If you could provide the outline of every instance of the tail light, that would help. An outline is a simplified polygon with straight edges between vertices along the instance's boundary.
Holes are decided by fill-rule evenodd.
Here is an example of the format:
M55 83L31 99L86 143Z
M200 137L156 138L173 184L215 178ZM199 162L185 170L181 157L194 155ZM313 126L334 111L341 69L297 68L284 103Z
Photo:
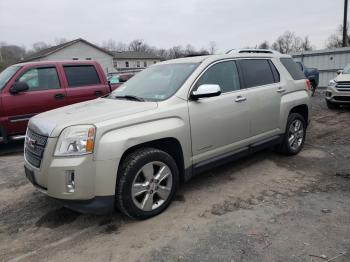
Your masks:
M309 91L310 93L311 89L311 83L309 79L306 79L307 91Z

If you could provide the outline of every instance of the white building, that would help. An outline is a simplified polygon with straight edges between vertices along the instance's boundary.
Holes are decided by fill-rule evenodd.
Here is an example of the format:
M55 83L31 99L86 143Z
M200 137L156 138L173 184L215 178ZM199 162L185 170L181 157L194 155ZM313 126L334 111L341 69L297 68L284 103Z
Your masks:
M102 67L106 74L110 72L114 72L115 70L113 66L113 54L83 39L80 38L75 40L71 41L55 46L42 50L24 58L23 62L33 61L60 60L94 60L100 63Z
M326 87L331 79L335 78L338 70L343 69L346 65L350 64L350 47L343 48L329 49L310 51L305 52L292 54L292 57L297 61L302 61L306 67L318 68L320 73L319 86L322 87Z
M139 70L146 68L151 65L155 64L161 61L162 60L158 57L152 54L144 52L128 51L124 51L122 52L113 52L114 58L113 56L113 60L114 68L118 71Z

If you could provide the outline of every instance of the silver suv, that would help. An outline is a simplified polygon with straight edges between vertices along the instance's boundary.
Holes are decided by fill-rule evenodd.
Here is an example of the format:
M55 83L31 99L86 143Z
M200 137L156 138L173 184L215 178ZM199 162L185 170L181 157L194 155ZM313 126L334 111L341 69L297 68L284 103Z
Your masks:
M343 69L345 70L338 70L337 74L339 75L334 79L330 81L326 92L326 102L329 109L337 109L342 105L350 105L350 64Z
M290 155L297 154L303 146L307 127L310 117L309 85L296 63L289 56L267 51L262 53L247 50L223 55L215 55L178 59L159 63L141 72L106 97L65 107L37 115L30 120L26 136L25 149L25 172L27 177L40 191L62 202L64 206L83 212L105 213L116 208L132 218L143 219L157 215L168 207L174 196L180 182L188 181L193 175L246 154L274 145L280 152Z

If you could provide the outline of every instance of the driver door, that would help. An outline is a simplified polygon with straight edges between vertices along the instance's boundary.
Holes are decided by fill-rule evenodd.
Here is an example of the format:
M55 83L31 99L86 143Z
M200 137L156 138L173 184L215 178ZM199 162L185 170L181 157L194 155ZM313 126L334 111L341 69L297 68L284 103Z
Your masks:
M66 105L66 98L65 89L61 87L57 71L55 66L44 66L46 67L27 68L15 81L25 82L29 86L29 90L12 95L9 89L4 93L2 101L6 116L8 117L7 128L9 131L9 135L24 134L26 130L28 121L33 116L42 112Z
M209 67L201 76L195 85L193 91L203 84L218 84L222 90L222 94L216 97L204 98L194 101L189 101L189 111L191 128L193 160L193 164L208 160L242 148L247 145L247 140L250 136L250 131L249 104L246 98L247 94L247 90L241 90L241 83L236 63L235 61L219 62Z

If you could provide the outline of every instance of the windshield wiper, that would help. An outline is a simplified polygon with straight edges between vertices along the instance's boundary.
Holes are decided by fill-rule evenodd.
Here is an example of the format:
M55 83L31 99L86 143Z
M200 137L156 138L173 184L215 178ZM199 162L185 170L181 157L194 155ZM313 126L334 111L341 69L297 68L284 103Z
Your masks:
M116 96L113 98L117 99L121 99L130 100L143 102L146 100L140 97L131 95L124 95L122 96Z

